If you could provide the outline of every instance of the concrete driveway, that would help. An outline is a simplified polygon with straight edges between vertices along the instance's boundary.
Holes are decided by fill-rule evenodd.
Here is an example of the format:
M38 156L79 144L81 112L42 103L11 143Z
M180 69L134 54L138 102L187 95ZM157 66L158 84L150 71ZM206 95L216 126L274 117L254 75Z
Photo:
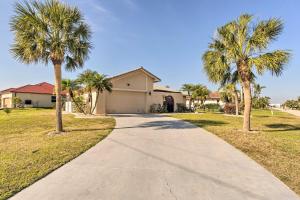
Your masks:
M217 137L191 124L175 119L158 115L116 115L117 126L110 136L85 153L19 193L11 199L30 200L65 200L69 199L76 200L90 199L105 200L238 200L248 200L252 199L265 200L299 200L298 196L270 173L245 155Z

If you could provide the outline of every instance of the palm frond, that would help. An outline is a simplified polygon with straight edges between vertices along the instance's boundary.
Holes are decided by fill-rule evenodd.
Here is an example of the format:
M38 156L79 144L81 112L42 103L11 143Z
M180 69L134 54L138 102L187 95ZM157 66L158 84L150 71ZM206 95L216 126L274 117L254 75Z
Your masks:
M277 76L281 75L282 72L284 68L284 65L287 64L291 55L290 52L282 50L277 50L272 52L266 53L257 57L253 58L250 60L251 64L255 65L256 69L259 74L263 74L265 70L267 70L271 71L271 73L276 75Z

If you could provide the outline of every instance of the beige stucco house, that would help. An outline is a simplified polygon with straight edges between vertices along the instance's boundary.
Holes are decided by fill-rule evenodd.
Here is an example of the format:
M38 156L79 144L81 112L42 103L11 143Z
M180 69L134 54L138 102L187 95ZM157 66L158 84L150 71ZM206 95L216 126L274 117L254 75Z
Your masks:
M98 101L96 104L95 114L103 114L126 113L150 113L150 106L153 104L159 104L163 105L165 101L167 105L169 113L170 112L176 111L178 104L186 104L185 96L181 92L169 89L170 88L156 86L156 84L162 80L156 76L142 67L125 73L124 73L111 77L110 79L113 85L112 92L110 93L106 91L100 94ZM66 102L66 111L72 112L72 107L71 102ZM93 95L93 99L95 99L96 94L94 91Z
M32 85L27 85L16 88L11 88L1 91L0 92L0 108L12 108L16 105L13 104L13 97L17 97L21 99L22 103L25 107L52 107L55 103L55 97L53 93L54 91L54 85L44 82L41 83Z

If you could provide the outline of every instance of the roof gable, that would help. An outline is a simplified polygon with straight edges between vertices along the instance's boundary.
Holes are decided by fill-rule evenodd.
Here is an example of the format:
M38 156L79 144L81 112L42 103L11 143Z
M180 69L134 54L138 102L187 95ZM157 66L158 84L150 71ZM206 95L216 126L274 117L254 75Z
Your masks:
M147 70L142 67L136 69L120 74L109 78L112 79L123 77L129 75L138 71L140 71L154 79L154 82L159 82L162 80Z

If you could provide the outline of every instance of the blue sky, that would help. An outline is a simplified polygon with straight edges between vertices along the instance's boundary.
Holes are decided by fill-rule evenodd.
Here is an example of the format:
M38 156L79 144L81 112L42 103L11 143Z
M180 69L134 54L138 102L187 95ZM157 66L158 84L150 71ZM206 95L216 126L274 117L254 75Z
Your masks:
M269 49L287 49L292 51L293 56L283 75L279 78L273 77L268 73L258 78L257 82L267 87L262 94L271 97L274 103L281 102L288 98L295 98L300 95L300 39L299 35L300 29L300 0L294 0L247 0L189 0L185 1L179 0L64 0L70 4L78 6L83 13L87 21L91 25L93 33L92 41L94 46L89 59L86 63L84 68L75 72L63 72L64 77L73 78L79 73L88 68L109 75L113 75L133 69L139 66L143 66L163 80L161 84L170 86L178 89L184 83L201 83L206 85L212 90L219 88L208 81L202 67L201 57L216 30L216 28L236 18L243 13L255 14L255 20L266 19L272 17L279 17L284 21L285 27L281 37L271 45ZM14 60L9 51L10 46L13 40L13 36L9 29L9 20L13 13L13 0L0 0L0 72L0 89L45 81L54 83L53 66L35 65L25 65Z

